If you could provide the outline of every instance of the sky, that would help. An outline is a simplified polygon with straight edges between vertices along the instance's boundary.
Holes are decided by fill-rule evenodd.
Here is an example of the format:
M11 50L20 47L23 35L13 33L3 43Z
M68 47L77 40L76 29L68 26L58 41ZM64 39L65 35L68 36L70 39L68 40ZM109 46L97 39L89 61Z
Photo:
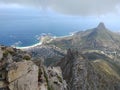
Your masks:
M105 22L106 25L112 29L116 30L120 30L120 24L119 26L120 20L120 0L0 0L0 15L10 15L14 16L15 15L19 16L23 15L32 16L48 16L52 17L65 19L70 20L68 19L80 20L82 22L90 23L90 22L94 23L94 22L98 24L100 22Z

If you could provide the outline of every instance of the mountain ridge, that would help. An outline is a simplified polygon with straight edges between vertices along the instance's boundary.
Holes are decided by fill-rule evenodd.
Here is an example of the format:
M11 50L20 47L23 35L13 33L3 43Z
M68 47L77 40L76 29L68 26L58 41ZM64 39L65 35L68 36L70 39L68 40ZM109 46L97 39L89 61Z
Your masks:
M85 31L82 31L81 33L81 31L74 34L74 35L67 38L55 39L50 42L51 43L45 43L49 45L51 45L49 44L56 45L58 47L65 49L74 48L87 49L85 48L90 49L102 49L102 50L106 48L108 48L112 50L118 49L120 46L120 35L111 31L105 27L104 23L100 23L96 28L89 29Z
M115 65L106 60L111 58L109 58L104 56L104 54L94 53L80 53L82 52L68 50L68 52L66 56L60 61L57 64L56 62L56 66L60 66L63 72L63 76L66 81L68 85L68 90L119 90L120 86L120 74L112 67L115 67ZM91 61L90 59L91 57Z

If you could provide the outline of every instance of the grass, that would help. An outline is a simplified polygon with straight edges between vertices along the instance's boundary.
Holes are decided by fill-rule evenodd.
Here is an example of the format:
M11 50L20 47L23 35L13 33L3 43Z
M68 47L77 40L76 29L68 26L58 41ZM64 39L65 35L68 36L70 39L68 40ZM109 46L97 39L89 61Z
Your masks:
M116 71L117 70L113 70L115 69L113 68L114 66L107 62L103 60L95 60L94 62L93 60L95 68L98 69L98 70L103 72L107 75L114 76L120 79L120 77Z

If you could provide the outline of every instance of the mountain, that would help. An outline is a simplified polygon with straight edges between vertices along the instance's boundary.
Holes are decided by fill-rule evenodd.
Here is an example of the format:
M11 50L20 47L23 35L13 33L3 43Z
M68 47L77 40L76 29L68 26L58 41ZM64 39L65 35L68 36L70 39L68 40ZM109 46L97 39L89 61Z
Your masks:
M46 44L51 44L56 45L56 46L61 48L64 49L74 48L75 50L75 48L79 49L77 48L82 49L93 49L97 50L95 49L100 50L98 49L102 50L107 49L114 50L119 49L120 45L120 35L116 33L112 32L108 29L105 27L104 23L100 23L96 28L85 30L87 31L81 31L76 33L72 36L65 38L59 38L54 40L49 43Z
M42 60L33 60L33 58L27 53L26 52L15 48L3 46L0 46L0 90L57 90L66 90L66 83L64 79L63 81L62 73L61 69L58 67L52 67L47 68L47 67L43 65Z
M76 51L73 51L69 49L67 55L60 61L56 64L56 66L60 66L63 72L63 76L66 81L68 85L68 90L119 90L120 88L120 65L117 67L115 63L112 62L111 58L108 57L101 53L94 53L92 52L88 53L84 53Z
M12 47L0 46L0 90L120 90L120 48L119 50L120 44L120 35L112 32L105 27L104 23L101 23L95 28L84 31L81 31L76 33L72 36L54 39L50 37L42 38L45 42L41 45L40 45L30 48L22 50L17 49Z
M23 50L31 54L31 56L27 55L28 56L24 58L26 59L30 59L34 64L38 66L38 72L39 70L38 77L38 86L39 90L119 90L120 88L120 48L119 50L120 44L120 35L116 33L112 32L108 29L105 27L104 23L100 23L96 28L89 29L85 31L82 31L78 32L71 36L58 38L42 38L45 40L43 44L27 49ZM43 65L44 62L47 66ZM29 58L32 57L31 59Z
M96 28L94 28L83 31L78 32L71 36L66 37L56 38L55 39L51 37L47 37L48 43L46 40L46 36L45 39L43 36L43 41L44 39L46 41L41 45L40 45L24 50L31 54L34 59L44 59L44 61L45 65L49 66L55 63L63 58L66 54L67 49L72 49L80 51L85 51L89 52L91 51L98 52L102 52L106 55L110 57L112 57L113 60L117 62L116 63L120 62L120 48L119 50L120 44L120 35L116 33L112 32L108 29L106 27L104 24L104 23L101 22Z

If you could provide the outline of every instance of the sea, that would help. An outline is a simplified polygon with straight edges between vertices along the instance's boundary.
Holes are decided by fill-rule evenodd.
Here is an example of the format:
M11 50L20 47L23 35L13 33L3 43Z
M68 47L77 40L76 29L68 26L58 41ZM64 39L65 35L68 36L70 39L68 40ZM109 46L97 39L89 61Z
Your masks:
M62 14L54 11L50 9L46 10L39 9L27 7L21 8L21 7L19 8L15 6L14 7L8 6L10 7L4 7L0 6L0 45L13 46L20 47L24 47L33 45L41 42L40 39L41 35L49 34L49 35L58 37L63 36L69 35L73 33L79 31L83 31L92 28L96 27L99 23L99 22L104 21L105 25L107 25L108 28L113 30L114 29L116 30L120 28L118 24L119 24L117 21L117 24L113 22L113 19L111 22L103 17L89 16L81 16ZM117 28L117 29L115 28L116 26Z
M30 46L40 42L40 38L42 35L49 34L49 35L58 37L63 36L69 35L74 33L75 32L79 31L83 31L87 29L93 28L97 26L97 23L91 24L93 23L88 22L84 22L76 20L70 19L58 18L54 18L36 17L28 17L16 18L18 17L11 18L13 17L8 18L4 18L0 17L0 44L3 45L9 46L22 47Z
M90 24L89 25L78 21L78 20L67 18L68 19L64 18L50 17L36 17L28 16L18 17L11 15L13 16L6 16L0 17L0 43L1 45L12 46L16 46L23 47L30 46L34 44L39 43L40 41L39 36L40 38L42 34L43 35L48 34L52 36L58 36L56 37L69 35L71 34L78 31L84 30L90 27L95 26Z
M17 9L12 11L7 8L8 9L0 9L0 45L13 46L20 47L24 47L33 45L38 43L41 42L40 39L41 35L49 34L49 35L58 37L63 36L69 35L75 32L80 31L81 31L95 27L98 25L99 21L97 21L93 18L90 18L75 16L60 15L58 14L56 15L55 13L51 12L41 14L41 12L37 13L39 12L34 10L33 11L29 10L24 10L24 11L20 9L19 10Z

